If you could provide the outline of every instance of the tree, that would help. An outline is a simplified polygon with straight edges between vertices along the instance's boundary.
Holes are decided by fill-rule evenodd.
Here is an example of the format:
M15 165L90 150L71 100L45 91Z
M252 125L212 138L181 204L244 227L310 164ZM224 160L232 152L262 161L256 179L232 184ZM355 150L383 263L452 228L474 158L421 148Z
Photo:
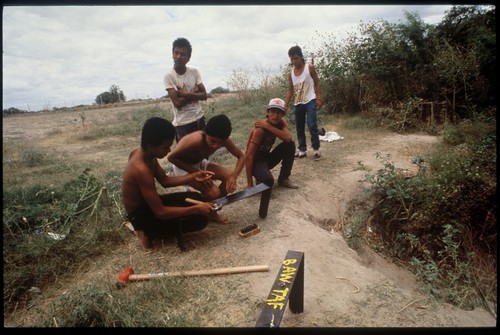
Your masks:
M107 104L119 102L125 102L126 98L122 90L120 90L119 86L113 84L113 85L110 86L109 90L102 93L97 96L95 100L97 104Z
M378 107L395 106L407 106L403 108L398 107L400 112L420 113L420 109L415 101L447 102L445 108L453 113L461 109L459 116L464 116L476 106L486 107L496 105L496 39L495 6L454 6L439 25L425 24L417 13L405 13L406 21L398 24L391 24L384 20L359 24L358 34L350 34L343 43L337 43L331 35L316 54L316 67L322 82L323 97L325 101L325 109L330 112L336 110L341 112L354 113L373 110Z
M463 70L468 65L467 71L462 71L462 80L469 80L473 79L473 81L468 83L469 87L468 95L457 99L463 103L468 102L467 98L471 98L473 103L477 105L496 105L496 41L495 6L475 6L455 6L449 11L444 19L436 28L436 39L441 49L451 50L462 55ZM457 63L451 63L451 67L457 67ZM473 73L471 68L475 68L478 73ZM463 73L468 71L469 76L464 76ZM448 64L445 60L442 64L446 65ZM445 68L444 71L453 72Z
M219 86L215 88L210 91L210 94L224 93L228 93L229 91L229 89L224 88L220 86Z

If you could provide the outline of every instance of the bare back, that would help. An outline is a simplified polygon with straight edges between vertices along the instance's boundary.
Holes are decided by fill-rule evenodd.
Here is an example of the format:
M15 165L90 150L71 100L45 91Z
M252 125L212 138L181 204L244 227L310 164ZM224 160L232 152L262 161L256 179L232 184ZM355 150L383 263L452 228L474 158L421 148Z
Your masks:
M161 168L156 159L151 162L145 162L141 148L136 148L131 152L123 175L122 192L122 197L125 208L128 214L129 214L139 208L148 204L144 196L150 196L156 194L155 183L155 175L157 172Z

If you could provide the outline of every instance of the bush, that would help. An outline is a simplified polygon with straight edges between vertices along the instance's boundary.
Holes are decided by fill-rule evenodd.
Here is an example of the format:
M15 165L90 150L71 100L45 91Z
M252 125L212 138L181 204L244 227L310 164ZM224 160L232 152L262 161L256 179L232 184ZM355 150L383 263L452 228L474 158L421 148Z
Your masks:
M485 300L496 301L496 137L493 127L482 127L480 122L469 121L447 129L448 138L446 142L456 144L451 146L444 144L438 146L429 155L413 160L419 167L418 173L413 177L409 177L394 165L388 156L376 155L384 167L373 174L367 173L366 178L378 200L377 206L372 210L378 233L385 242L385 247L392 256L411 263L416 273L427 287L430 293L462 308L472 309L476 306L485 304Z

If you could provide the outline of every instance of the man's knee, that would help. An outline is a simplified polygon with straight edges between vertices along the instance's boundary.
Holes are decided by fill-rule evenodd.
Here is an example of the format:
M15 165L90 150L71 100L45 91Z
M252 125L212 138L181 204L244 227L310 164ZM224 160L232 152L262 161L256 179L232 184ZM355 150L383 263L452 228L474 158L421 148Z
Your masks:
M263 179L261 182L270 187L272 187L274 184L274 179L273 177L270 177Z
M206 201L214 200L221 197L225 195L221 189L215 185L214 186L210 188L203 191L202 194Z

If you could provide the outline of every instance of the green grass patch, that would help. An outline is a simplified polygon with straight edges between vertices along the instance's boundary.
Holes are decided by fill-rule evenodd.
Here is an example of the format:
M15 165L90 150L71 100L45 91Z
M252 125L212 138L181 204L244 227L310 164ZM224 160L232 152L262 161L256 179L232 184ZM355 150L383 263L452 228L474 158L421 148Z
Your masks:
M4 190L3 232L4 268L4 307L7 312L15 307L19 301L26 301L30 297L29 290L33 287L44 287L55 280L59 275L70 272L77 267L90 256L99 254L109 247L108 243L116 243L119 235L106 233L116 228L109 225L109 208L103 209L103 197L109 194L117 193L120 189L112 188L103 193L103 183L96 179L89 170L85 170L79 177L59 187L45 186L38 184L27 187L22 187Z

